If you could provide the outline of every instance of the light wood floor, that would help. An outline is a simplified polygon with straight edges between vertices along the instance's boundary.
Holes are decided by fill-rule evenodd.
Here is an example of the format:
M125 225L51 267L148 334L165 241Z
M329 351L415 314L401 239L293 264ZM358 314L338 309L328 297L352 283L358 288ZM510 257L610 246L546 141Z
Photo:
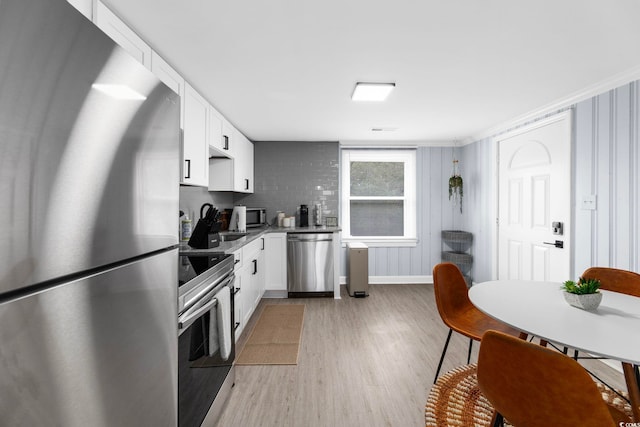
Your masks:
M341 300L324 298L294 299L263 299L239 340L237 349L239 353L265 304L306 304L304 326L298 364L294 366L236 366L236 384L216 427L325 427L393 426L404 427L424 425L424 406L448 330L443 324L438 314L431 285L371 285L368 298L349 298L343 285ZM454 333L441 373L466 363L468 340ZM598 361L589 361L589 369L596 370L602 379L619 388L625 388L622 375ZM476 360L478 346L475 342L472 361Z

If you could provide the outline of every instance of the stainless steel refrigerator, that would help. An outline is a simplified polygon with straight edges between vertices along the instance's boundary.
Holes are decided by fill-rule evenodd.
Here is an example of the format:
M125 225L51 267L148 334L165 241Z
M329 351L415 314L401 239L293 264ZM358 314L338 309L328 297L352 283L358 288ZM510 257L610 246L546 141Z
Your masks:
M177 234L179 162L179 98L64 0L0 0L0 426L171 426L177 423Z

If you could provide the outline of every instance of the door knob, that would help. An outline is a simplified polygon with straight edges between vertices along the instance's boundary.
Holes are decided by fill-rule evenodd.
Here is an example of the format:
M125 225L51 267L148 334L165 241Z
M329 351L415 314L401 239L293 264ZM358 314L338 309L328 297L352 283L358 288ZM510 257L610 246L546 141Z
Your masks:
M555 242L542 242L547 245L552 245L556 247L557 248L563 248L564 244L564 242L560 240L556 240Z

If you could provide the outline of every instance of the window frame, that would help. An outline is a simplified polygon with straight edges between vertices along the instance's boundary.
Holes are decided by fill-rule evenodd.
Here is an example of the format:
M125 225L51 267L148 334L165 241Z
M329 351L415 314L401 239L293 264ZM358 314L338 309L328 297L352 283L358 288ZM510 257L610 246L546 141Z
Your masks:
M341 149L341 206L342 240L343 244L350 242L363 242L372 247L413 247L417 245L417 181L416 164L417 152L416 148L408 149L369 149L346 147ZM403 236L352 236L350 222L351 200L403 200ZM373 196L369 197L361 196L351 196L351 162L402 162L404 166L404 196L393 196L385 197Z

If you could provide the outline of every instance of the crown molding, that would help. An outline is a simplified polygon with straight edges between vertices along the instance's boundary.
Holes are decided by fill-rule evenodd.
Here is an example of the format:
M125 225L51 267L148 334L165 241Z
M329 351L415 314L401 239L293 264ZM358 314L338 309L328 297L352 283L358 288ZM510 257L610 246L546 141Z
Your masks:
M582 101L607 92L634 81L640 79L640 64L638 66L612 76L608 78L546 105L519 116L475 134L463 140L460 145L467 145L498 134L550 113L556 112L570 107Z
M343 140L339 142L340 146L345 148L354 147L386 148L403 148L426 147L451 147L461 145L453 141L423 141L417 140L395 141L381 141L359 140Z

